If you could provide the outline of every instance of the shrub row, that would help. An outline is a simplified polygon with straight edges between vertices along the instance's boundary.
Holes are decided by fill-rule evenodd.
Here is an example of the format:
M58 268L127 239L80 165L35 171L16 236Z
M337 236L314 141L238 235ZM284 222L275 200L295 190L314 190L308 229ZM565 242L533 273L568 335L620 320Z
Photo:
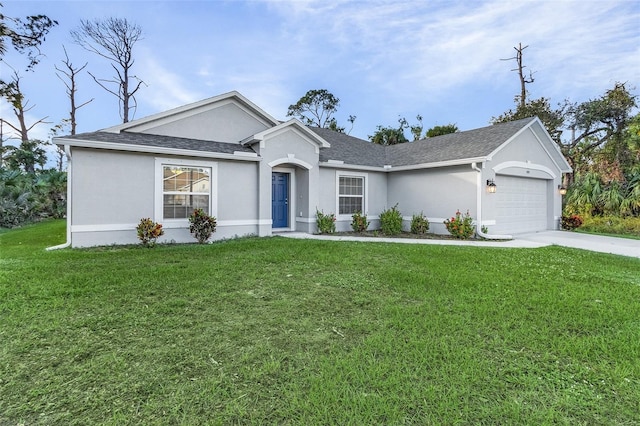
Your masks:
M396 235L401 233L403 220L402 216L396 205L380 213L380 230L383 235ZM334 233L336 228L335 224L336 218L334 213L326 214L322 211L316 211L316 218L317 232L320 234L330 234ZM422 212L418 215L413 215L411 223L411 232L415 234L425 234L429 229L429 222ZM354 232L361 233L366 231L370 225L366 215L361 212L357 212L352 215L351 227Z
M198 241L198 243L203 244L207 242L215 231L217 224L216 218L207 214L201 209L195 209L189 217L190 227L190 232ZM142 218L136 229L138 238L143 246L148 247L154 247L158 238L165 234L162 225L153 221L149 218Z
M631 235L640 237L640 217L599 216L584 216L582 225L580 229L588 232L610 234Z
M463 216L458 210L454 216L444 221L444 224L450 234L456 238L465 239L472 237L475 233L475 228L473 224L473 220L468 212ZM398 208L398 203L392 207L381 212L379 216L380 222L380 232L385 235L396 235L401 233L403 220L402 215ZM335 228L336 217L334 213L326 214L324 212L316 211L316 223L319 234L330 234L335 232ZM423 212L412 216L410 227L410 232L414 234L426 234L429 230L429 222ZM357 212L352 215L351 227L354 232L361 233L366 231L370 224L365 214L361 212Z

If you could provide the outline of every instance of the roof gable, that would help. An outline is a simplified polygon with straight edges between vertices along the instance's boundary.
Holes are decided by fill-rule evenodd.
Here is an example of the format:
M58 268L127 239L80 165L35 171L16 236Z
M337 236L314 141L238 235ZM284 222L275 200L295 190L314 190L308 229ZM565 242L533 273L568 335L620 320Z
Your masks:
M294 118L278 125L255 134L242 141L242 145L251 145L256 143L260 143L262 147L264 141L269 138L292 129L297 131L304 139L313 144L319 148L329 148L330 144L317 133L313 132L310 128L304 125L298 120Z
M239 93L234 91L177 108L105 129L104 131L115 133L125 131L196 139L237 143L248 136L279 124L279 121L272 117Z

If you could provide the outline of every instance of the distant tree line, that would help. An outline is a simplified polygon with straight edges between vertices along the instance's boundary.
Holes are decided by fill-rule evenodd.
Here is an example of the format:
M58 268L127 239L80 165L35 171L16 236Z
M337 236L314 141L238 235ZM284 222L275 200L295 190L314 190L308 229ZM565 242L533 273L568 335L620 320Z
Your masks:
M566 197L566 212L594 216L604 215L640 217L640 115L637 108L638 98L628 83L617 82L603 94L595 98L579 103L566 99L552 108L550 98L529 99L528 85L534 82L533 73L525 76L523 61L523 52L528 46L518 45L515 49L517 65L516 71L520 81L520 93L515 98L515 107L492 119L492 123L500 123L535 116L539 117L549 134L573 169L573 173L566 174L564 182L569 191Z
M338 109L340 99L326 89L314 89L306 92L296 103L289 106L287 116L295 117L307 125L331 129L335 131L345 133L345 127L340 126L334 116ZM384 145L392 145L410 141L405 135L405 130L409 129L414 141L427 137L432 137L457 132L458 128L453 124L433 127L423 134L422 116L416 115L417 124L412 125L403 117L398 118L398 127L378 125L373 135L369 136L369 140L374 143ZM351 125L351 130L356 119L356 115L350 115L348 121Z
M41 47L50 31L59 23L45 15L32 15L25 18L9 17L0 12L0 60L2 65L10 69L9 78L0 78L0 96L10 107L13 117L0 117L0 227L11 227L48 217L60 218L66 214L66 174L63 170L64 152L58 149L57 169L43 170L48 157L44 146L51 142L30 138L30 132L37 126L51 123L46 116L29 123L26 115L36 106L31 104L22 85L22 71L6 62L5 55L10 47L27 59L23 72L34 72L42 57ZM105 90L117 97L123 122L128 122L135 112L136 104L135 95L144 82L130 72L134 63L133 48L142 35L141 28L125 19L109 18L105 20L81 21L78 29L71 31L72 40L86 50L109 60L114 73L112 77L100 78L89 72L96 83ZM77 77L87 66L75 67L63 46L65 58L62 62L63 66L55 66L56 74L65 86L69 105L69 115L50 129L50 137L65 133L75 134L77 126L77 110L94 100L76 101L76 95L78 90ZM19 139L19 144L12 146L5 143L11 139Z

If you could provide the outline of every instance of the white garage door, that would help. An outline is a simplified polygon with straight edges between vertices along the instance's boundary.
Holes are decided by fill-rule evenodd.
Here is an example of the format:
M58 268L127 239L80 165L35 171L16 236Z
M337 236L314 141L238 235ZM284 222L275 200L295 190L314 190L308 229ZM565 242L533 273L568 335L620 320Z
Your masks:
M495 180L497 187L496 196L496 225L488 228L490 233L513 234L538 231L547 229L547 180L498 175Z

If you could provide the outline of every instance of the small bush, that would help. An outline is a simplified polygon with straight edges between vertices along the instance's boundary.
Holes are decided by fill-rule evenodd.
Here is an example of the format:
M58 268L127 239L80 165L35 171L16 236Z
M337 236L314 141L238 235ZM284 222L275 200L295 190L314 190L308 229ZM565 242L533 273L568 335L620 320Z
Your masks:
M420 214L415 214L412 216L411 225L410 229L412 234L426 234L429 230L429 223L428 219L424 215L422 211Z
M452 236L459 239L467 239L471 237L475 232L473 224L473 220L468 211L463 217L459 209L454 217L445 220L444 223L447 229Z
M638 237L640 237L640 217L624 217L624 218L616 216L586 216L583 220L583 225L579 228L583 231L588 232L608 234L628 235Z
M561 218L561 223L562 229L569 230L573 230L579 227L583 224L582 218L578 215L573 214L575 215L568 215L570 216L563 215Z
M335 224L336 220L335 214L331 213L332 214L325 214L317 210L316 211L316 222L319 235L320 234L331 234L335 232L336 226Z
M396 235L402 232L402 216L400 212L397 208L398 204L397 204L390 209L387 209L380 213L380 229L383 234L388 235Z
M354 232L356 232L360 233L366 231L370 223L367 220L366 215L363 215L361 212L357 212L352 215L352 219L351 226Z
M214 232L217 224L216 218L208 215L201 209L195 209L189 218L190 226L190 231L198 241L201 244L206 243Z
M164 230L162 229L162 225L153 221L149 218L142 218L136 229L138 238L141 242L143 246L148 247L154 247L158 238L164 234Z

